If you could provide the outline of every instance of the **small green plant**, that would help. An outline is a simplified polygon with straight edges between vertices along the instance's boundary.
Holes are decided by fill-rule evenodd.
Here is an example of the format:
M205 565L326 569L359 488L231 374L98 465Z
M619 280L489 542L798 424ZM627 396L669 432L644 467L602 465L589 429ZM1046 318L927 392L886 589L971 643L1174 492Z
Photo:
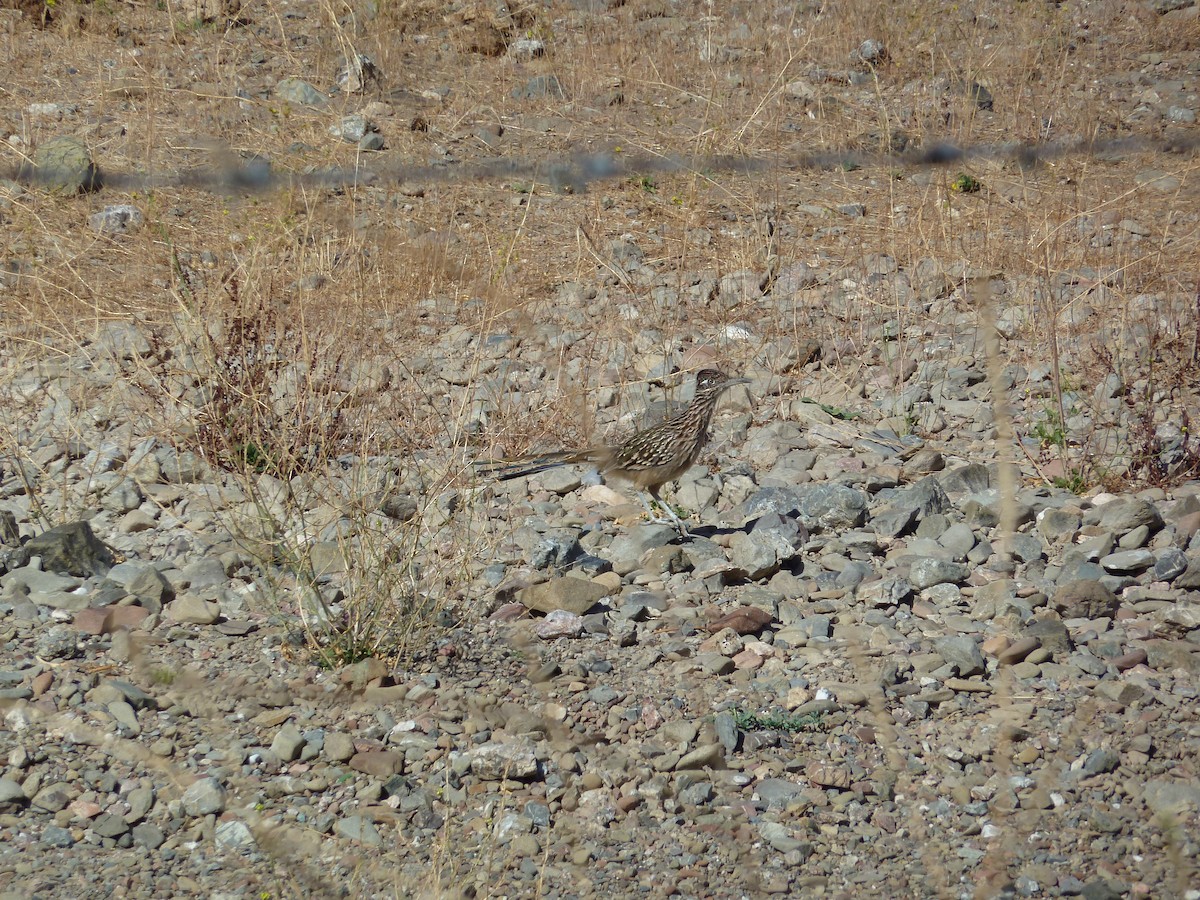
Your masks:
M1042 449L1048 449L1052 447L1065 448L1067 437L1065 427L1061 417L1055 409L1048 406L1045 410L1045 418L1035 424L1033 430L1033 436L1037 438Z
M1040 456L1043 462L1047 462L1053 450L1057 454L1065 474L1050 477L1048 482L1055 487L1068 490L1076 494L1082 494L1092 483L1087 467L1070 463L1068 456L1068 434L1061 415L1055 406L1047 406L1044 410L1044 418L1035 423L1032 430L1032 436L1037 439L1041 451ZM1069 414L1074 415L1076 410L1072 409Z
M652 176L644 175L632 180L633 185L638 188L647 193L656 193L658 188L656 181Z
M177 676L173 670L166 668L156 668L150 674L152 683L162 686L171 686L175 681Z
M904 413L905 435L912 435L917 433L920 423L920 419L917 413L914 409L910 408Z
M275 462L269 452L258 444L253 442L235 445L233 452L234 458L241 461L247 470L260 474L270 471L275 467Z
M1030 455L1029 459L1043 474L1043 480L1048 484L1080 495L1105 476L1106 469L1097 463L1095 452L1073 457L1070 451L1070 438L1064 416L1076 416L1080 411L1074 406L1064 408L1062 385L1069 384L1069 375L1064 371L1060 371L1055 395L1043 408L1041 416L1032 426L1028 434L1038 442L1039 452L1036 459ZM1057 460L1055 470L1063 474L1049 474L1044 469Z
M1061 489L1065 489L1076 494L1081 494L1085 492L1089 486L1089 482L1081 468L1072 468L1068 475L1054 477L1051 481L1053 486Z
M834 418L847 421L857 419L860 415L845 409L821 402L808 397L803 397L799 400L804 403L811 403L817 406L824 412Z
M965 173L960 173L950 184L951 191L958 193L975 193L980 191L982 186L980 181L972 176Z
M758 713L747 709L737 708L732 713L734 723L740 731L770 730L791 733L816 731L823 715L818 712L797 716L782 712Z
M691 515L691 511L680 505L676 504L669 504L664 501L650 499L650 504L653 510L657 511L661 510L669 515L673 513L677 517L681 519L688 519Z
M379 646L379 635L364 637L349 631L339 631L334 633L326 644L315 647L313 651L314 661L321 669L336 670L380 654L386 649Z

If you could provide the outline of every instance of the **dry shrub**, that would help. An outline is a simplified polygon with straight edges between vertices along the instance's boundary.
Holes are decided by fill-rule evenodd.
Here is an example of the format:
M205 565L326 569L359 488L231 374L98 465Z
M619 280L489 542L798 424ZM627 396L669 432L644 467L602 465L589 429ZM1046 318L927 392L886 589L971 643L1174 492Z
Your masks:
M389 24L399 34L426 31L444 31L452 36L454 45L461 51L486 56L500 56L506 51L510 43L535 26L540 11L535 3L497 3L486 0L469 0L447 9L447 4L428 0L402 0L397 3L388 5L383 12Z
M54 14L53 6L45 0L0 0L0 9L13 10L20 12L23 16L34 23L39 27L44 28L54 20Z
M204 402L196 409L195 450L211 463L233 471L254 471L286 479L304 471L320 471L329 459L356 446L355 435L344 414L348 394L338 380L346 371L345 350L306 332L301 324L286 318L286 308L274 300L269 291L247 301L242 298L236 277L225 283L229 302L208 311L209 325L197 333L200 342L196 359L203 360Z
M173 5L177 7L185 22L194 22L209 23L224 19L234 19L238 14L242 5L240 0L172 0Z
M1195 318L1189 328L1176 327L1168 330L1153 322L1147 327L1146 342L1147 347L1137 379L1124 397L1130 420L1129 486L1169 487L1200 476L1200 437L1193 431L1191 413L1197 409L1195 374L1200 363L1200 292L1196 298ZM1098 346L1095 353L1107 362L1107 371L1120 371L1107 348Z

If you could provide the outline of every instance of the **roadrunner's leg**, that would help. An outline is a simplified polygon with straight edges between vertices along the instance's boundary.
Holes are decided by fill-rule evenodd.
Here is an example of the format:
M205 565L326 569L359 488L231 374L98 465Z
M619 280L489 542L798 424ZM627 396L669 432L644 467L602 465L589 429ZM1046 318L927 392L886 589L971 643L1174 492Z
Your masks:
M669 524L674 526L682 538L688 538L692 535L668 503L661 498L657 489L650 489L645 491L639 490L638 494L647 512L649 521L655 524ZM654 510L647 498L648 493L663 510L667 513L668 518L665 519Z

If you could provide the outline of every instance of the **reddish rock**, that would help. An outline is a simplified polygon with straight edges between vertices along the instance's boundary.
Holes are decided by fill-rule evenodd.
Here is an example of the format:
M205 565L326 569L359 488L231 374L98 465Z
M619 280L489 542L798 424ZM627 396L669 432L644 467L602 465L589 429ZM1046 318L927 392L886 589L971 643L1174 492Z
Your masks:
M815 763L808 766L805 771L805 775L813 785L823 787L831 787L844 790L849 788L852 780L847 770L843 767L831 765L824 765Z
M399 752L387 750L370 750L356 753L348 762L350 769L381 778L385 778L403 771L403 755Z
M69 804L68 808L75 816L81 819L88 820L93 819L101 813L103 809L100 805L94 802L80 799L76 799Z
M732 659L736 667L741 670L755 670L761 667L764 661L764 657L749 649L745 649L736 654Z
M150 613L148 609L134 605L82 609L76 613L72 622L78 630L92 635L110 634L121 629L131 630L139 626Z
M564 637L569 638L578 637L583 631L584 627L583 618L577 614L560 608L551 612L535 626L535 633L543 640L553 640Z
M100 635L104 633L107 619L107 610L103 608L87 608L77 612L74 616L73 623L78 630L87 634Z
M878 808L873 815L871 820L873 824L886 834L894 834L897 829L897 823L895 817L891 814Z
M1010 646L1011 642L1006 635L996 635L987 639L981 643L980 648L982 652L993 657L996 657Z
M388 666L382 661L374 657L368 657L355 663L344 666L338 673L339 680L345 684L351 684L364 687L368 685L377 686L381 685L383 678L389 674Z
M558 610L563 610L582 616L610 593L609 588L593 581L572 576L562 576L546 582L523 589L517 593L517 599L528 608L549 614Z
M651 701L647 700L643 704L641 708L640 719L643 725L648 729L655 729L661 726L664 720L662 715Z
M524 604L515 601L504 604L495 610L489 617L489 621L500 622L510 622L521 618L527 616L528 611Z
M997 655L998 661L1003 665L1014 665L1022 661L1042 645L1037 637L1032 636L1019 639L1010 645Z
M629 812L642 804L642 798L636 795L626 795L617 799L616 806L623 812Z
M122 605L108 608L109 613L106 628L107 633L112 633L121 629L132 630L140 626L143 621L150 615L150 610L144 607L136 605Z
M758 607L750 606L742 606L709 623L705 629L714 635L727 627L742 635L757 633L773 621L773 616L768 612Z
M938 607L922 600L917 599L912 602L912 611L913 615L921 618L931 618L939 613Z
M1148 655L1144 648L1137 648L1132 651L1111 660L1112 664L1120 671L1125 671L1147 661Z
M32 692L35 697L40 697L51 685L54 679L53 672L47 671L41 673L34 678L31 687Z

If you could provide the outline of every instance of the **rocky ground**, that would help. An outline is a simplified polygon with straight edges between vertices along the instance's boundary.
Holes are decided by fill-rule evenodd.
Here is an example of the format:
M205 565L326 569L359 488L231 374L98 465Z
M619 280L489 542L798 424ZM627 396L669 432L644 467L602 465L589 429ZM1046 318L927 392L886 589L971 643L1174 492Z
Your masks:
M1031 173L1002 158L958 171L877 167L721 169L727 153L785 161L789 152L880 151L879 109L891 115L893 150L930 128L959 142L1132 136L1181 147L1194 137L1197 15L1192 3L935 8L885 23L814 6L709 8L703 19L684 3L574 3L335 9L312 4L115 9L56 5L48 28L15 11L7 37L21 109L6 120L9 150L59 184L4 183L0 387L0 897L759 897L1199 897L1200 449L1195 441L1198 217L1192 155L1118 150L1058 159ZM574 466L498 484L473 475L472 462L627 434L687 399L691 373L709 364L751 379L723 399L709 450L664 496L690 520L690 535L647 521L630 493ZM707 158L695 171L573 184L454 178L469 167L600 150ZM196 128L295 176L363 168L360 186L273 182L258 195L211 183L219 168L160 187L111 175L177 172L200 159ZM953 37L931 75L920 54ZM370 58L341 72L345 40Z

